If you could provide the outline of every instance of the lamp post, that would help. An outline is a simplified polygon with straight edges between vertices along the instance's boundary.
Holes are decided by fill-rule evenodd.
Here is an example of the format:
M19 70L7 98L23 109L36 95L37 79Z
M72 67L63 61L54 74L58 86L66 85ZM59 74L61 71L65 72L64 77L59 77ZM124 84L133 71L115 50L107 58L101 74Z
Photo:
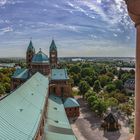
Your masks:
M128 12L130 17L133 21L135 24L137 34L136 47L136 73L135 78L136 76L135 81L135 125L134 134L135 132L134 136L134 140L140 140L140 0L125 0L127 5Z

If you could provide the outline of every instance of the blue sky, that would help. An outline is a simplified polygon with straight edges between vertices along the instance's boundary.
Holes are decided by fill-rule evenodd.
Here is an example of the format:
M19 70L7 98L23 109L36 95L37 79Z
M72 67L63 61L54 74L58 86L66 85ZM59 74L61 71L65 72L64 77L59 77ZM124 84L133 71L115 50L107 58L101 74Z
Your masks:
M49 46L51 42L52 38L54 38L56 42L58 49L59 56L120 56L124 57L129 56L135 56L135 29L133 24L128 16L125 4L122 0L0 0L0 57L25 57L25 53L31 37L37 52L41 47L44 52L48 54Z

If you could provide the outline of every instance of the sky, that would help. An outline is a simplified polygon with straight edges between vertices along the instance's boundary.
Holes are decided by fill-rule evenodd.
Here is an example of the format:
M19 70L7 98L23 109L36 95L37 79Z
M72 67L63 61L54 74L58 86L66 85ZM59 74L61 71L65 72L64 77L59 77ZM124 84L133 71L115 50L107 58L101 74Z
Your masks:
M58 55L61 57L68 56L78 56L105 57L103 56L112 57L135 57L135 28L133 24L128 15L125 3L123 0L0 0L0 57L25 57L28 45L31 37L34 46L37 52L41 47L44 53L48 54L51 41L53 39L55 40L58 51Z

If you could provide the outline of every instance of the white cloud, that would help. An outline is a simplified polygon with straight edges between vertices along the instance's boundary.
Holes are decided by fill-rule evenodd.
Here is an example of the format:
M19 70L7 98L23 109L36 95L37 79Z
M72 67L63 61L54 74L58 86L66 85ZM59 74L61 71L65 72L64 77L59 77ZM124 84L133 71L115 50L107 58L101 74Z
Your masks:
M119 36L115 33L113 33L113 36L115 37Z
M79 6L71 3L69 2L67 2L67 4L78 11L79 11L83 13L90 18L95 19L95 17L96 16L92 15L85 10Z
M0 6L2 6L6 4L7 0L0 0Z
M44 22L38 22L38 24L41 28L42 26L44 31L44 27L46 26L46 29L50 30L54 29L52 30L63 30L67 31L80 32L79 27L80 29L80 27L72 25L65 24L55 23L57 24L53 23L55 24L51 24ZM32 26L32 25L31 24L31 26ZM34 26L34 25L33 24L33 26Z
M1 34L2 33L11 32L13 31L13 28L11 27L8 27L0 29Z
M74 2L76 3L68 2L68 3L70 6L74 8L83 13L89 17L94 19L95 18L95 14L98 14L101 18L103 20L109 24L109 25L113 27L119 25L117 24L122 24L123 26L127 28L131 28L132 24L128 16L127 9L124 0L116 0L112 1L96 0L78 0ZM93 10L92 14L89 10L81 8L83 6L87 6L92 12Z
M97 0L97 3L101 3L102 1L101 0Z

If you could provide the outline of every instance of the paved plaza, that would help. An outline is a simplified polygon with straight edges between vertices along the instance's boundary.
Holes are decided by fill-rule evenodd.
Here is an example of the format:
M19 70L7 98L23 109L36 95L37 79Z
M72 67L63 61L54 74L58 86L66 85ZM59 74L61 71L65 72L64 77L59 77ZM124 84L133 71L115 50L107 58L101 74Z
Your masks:
M100 129L101 121L101 119L94 114L89 108L87 104L82 98L77 96L76 98L77 98L80 105L80 116L76 121L72 121L71 119L71 125L73 130L75 134L78 139L79 140L129 140L132 136L133 135L129 133L129 129L127 124L126 121L119 120L122 126L122 127L120 131L112 132L107 132Z

